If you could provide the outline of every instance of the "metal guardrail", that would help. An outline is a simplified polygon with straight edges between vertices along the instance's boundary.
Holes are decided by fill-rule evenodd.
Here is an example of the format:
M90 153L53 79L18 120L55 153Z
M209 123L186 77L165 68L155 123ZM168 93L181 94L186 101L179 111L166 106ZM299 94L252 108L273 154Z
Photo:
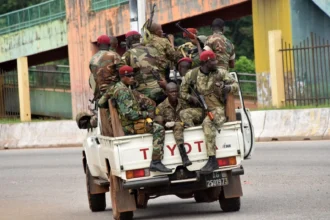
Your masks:
M16 31L43 23L62 18L65 18L66 13L65 10L65 0L52 0L46 2L35 5L19 10L0 15L0 35Z
M257 93L256 78L256 74L254 73L237 73L238 78L240 83L241 91L242 89L242 95L246 97L251 97L249 98L257 99Z
M70 77L69 66L59 65L55 66L57 67L49 66L51 68L41 69L29 68L29 83L30 89L37 89L59 91L66 91L70 90Z
M129 0L92 0L91 3L92 3L91 5L92 7L90 8L94 11L97 11L113 7L115 7L121 4L125 4L129 2Z

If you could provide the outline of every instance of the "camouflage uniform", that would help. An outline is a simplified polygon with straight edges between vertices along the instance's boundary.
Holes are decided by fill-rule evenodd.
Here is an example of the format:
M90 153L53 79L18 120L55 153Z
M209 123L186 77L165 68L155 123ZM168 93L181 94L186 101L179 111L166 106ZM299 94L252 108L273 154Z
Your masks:
M131 49L125 52L123 55L119 66L127 65L132 67L135 71L134 77L138 85L136 89L139 92L158 103L164 100L166 96L162 88L158 84L156 76L153 75L152 71L154 71L154 74L159 76L160 59L158 58L158 54L159 54L155 48L143 46L144 45L137 45Z
M218 32L220 33L215 33L207 38L204 49L207 50L211 50L216 54L216 58L218 62L218 67L221 68L228 70L229 59L230 60L231 60L235 59L235 55L234 46L223 34L222 32Z
M190 42L188 42L186 43L181 45L177 48L178 52L180 52L182 56L183 57L187 57L191 58L193 62L192 63L192 68L194 68L200 65L199 54L198 49L195 45Z
M169 39L159 37L159 36L152 34L151 35L146 45L152 47L156 49L158 53L157 55L160 60L159 70L162 78L165 78L166 72L166 68L169 68L171 63L170 64L171 61L176 63L181 56L179 52L174 49L168 40Z
M214 116L214 120L212 122L207 115L202 124L205 137L207 152L208 156L214 156L216 151L216 147L215 140L217 130L224 124L226 120L225 113L225 107L221 98L223 94L218 94L221 90L217 88L220 82L224 82L226 85L230 85L230 93L235 93L238 89L238 84L234 78L229 75L228 71L220 68L215 71L211 72L207 75L203 73L198 69L195 68L187 73L184 80L181 85L181 97L186 100L189 100L191 94L189 94L189 85L192 85L200 94L204 96L208 109L212 112ZM193 71L198 71L195 79ZM193 112L193 114L198 115L198 112Z
M108 86L113 86L116 84L115 83L119 81L119 77L117 71L116 65L120 63L120 57L116 52L104 50L100 50L91 58L90 65L90 69L92 74L93 74L96 84L101 95L106 91Z
M169 122L175 122L173 129L173 133L177 146L181 145L179 144L184 144L184 139L183 135L184 125L180 117L180 113L181 111L190 107L187 102L181 99L178 99L178 103L175 110L169 102L168 98L156 107L155 114L156 116L160 116L164 119L164 123Z
M129 89L126 85L119 81L114 88L113 98L116 102L116 107L118 111L119 116L125 135L129 135L136 134L136 130L134 128L134 122L141 119L145 119L148 117L152 117L155 109L155 103L151 99L147 98L142 94L136 91L134 92ZM165 135L165 131L164 127L154 122L152 126L145 126L146 133L149 132L153 134L153 151L152 160L161 160L163 152L164 141Z

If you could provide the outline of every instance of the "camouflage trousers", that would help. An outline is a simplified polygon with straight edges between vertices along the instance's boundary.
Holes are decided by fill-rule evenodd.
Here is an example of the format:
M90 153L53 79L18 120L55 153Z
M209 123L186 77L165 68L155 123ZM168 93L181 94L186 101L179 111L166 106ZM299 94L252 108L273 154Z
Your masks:
M184 144L184 135L183 137L184 126L182 122L175 122L175 124L173 128L173 132L174 138L176 142L176 145L179 146L180 144Z
M158 104L162 102L166 99L166 95L163 89L159 87L157 88L149 88L137 89L137 91L138 91L154 101Z
M145 132L151 133L153 136L153 145L152 160L161 160L163 156L163 151L165 135L165 131L164 127L154 122L152 126ZM123 132L124 130L125 135L130 135L135 134L133 125L129 126L127 126L123 127Z
M211 121L207 115L204 120L202 125L204 133L205 138L205 142L208 156L215 156L216 154L216 135L218 130L221 129L222 125L226 122L225 111L224 106L220 106L216 108L212 111L215 120Z
M181 111L180 110L180 115L181 121L185 123L186 126L191 127L196 126L202 123L203 117L204 117L204 113L202 108L187 108L189 109L185 109Z
M209 156L214 156L216 153L216 145L215 140L217 131L218 131L225 122L226 121L225 112L224 106L220 106L216 108L212 111L215 120L211 121L208 116L205 117L203 122L202 125L205 138L205 143L208 157ZM191 109L186 109L180 112L180 116L183 122L184 122L189 126L194 126L202 121L202 117L204 117L203 110L200 108L189 108Z

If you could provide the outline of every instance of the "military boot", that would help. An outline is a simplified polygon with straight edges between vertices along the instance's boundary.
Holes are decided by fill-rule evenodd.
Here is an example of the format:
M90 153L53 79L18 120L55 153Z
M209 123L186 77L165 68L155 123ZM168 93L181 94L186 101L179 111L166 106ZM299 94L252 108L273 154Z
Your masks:
M166 168L164 164L161 164L163 163L159 160L152 160L150 165L150 169L149 167L150 171L156 172L155 171L167 173L172 172L172 169L170 169Z
M181 157L182 158L183 166L187 167L188 166L192 165L192 163L189 159L187 155L186 150L183 144L181 144L178 146Z
M209 158L206 164L202 169L201 167L201 174L209 174L213 172L215 170L219 168L217 161L215 156L209 156Z

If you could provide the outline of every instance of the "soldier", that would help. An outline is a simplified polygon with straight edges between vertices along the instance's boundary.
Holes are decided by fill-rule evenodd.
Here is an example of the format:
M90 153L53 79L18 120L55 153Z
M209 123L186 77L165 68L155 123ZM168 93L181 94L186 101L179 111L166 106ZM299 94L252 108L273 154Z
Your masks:
M221 19L220 18L216 18L212 23L211 27L213 32L213 35L209 36L206 41L205 44L204 50L208 50L212 51L216 54L216 58L218 62L218 67L228 71L229 68L234 68L235 64L235 56L234 45L223 35L225 22Z
M110 50L116 52L116 51L118 47L118 39L114 36L110 36Z
M142 94L136 91L133 93L129 86L134 85L134 77L133 68L129 66L122 66L119 70L121 81L116 84L113 90L113 98L116 103L116 107L118 111L119 116L125 135L141 134L149 132L153 134L153 147L152 160L150 166L150 171L171 172L171 169L166 168L161 161L162 157L162 153L164 144L165 132L164 127L156 123L152 123L152 119L154 114L155 107L155 103L151 99L147 98Z
M129 50L124 53L121 62L119 66L128 65L134 68L135 74L135 79L137 83L136 90L155 101L158 104L162 102L166 97L164 90L166 87L166 80L160 76L158 52L155 48L151 47L144 46L140 44L140 39L141 35L135 31L131 31L126 34L126 44Z
M160 73L162 78L168 78L170 68L171 64L171 61L176 63L180 58L181 56L179 52L175 51L174 46L174 39L173 35L168 35L169 40L164 38L163 37L163 32L162 27L161 25L156 23L152 23L150 27L149 26L148 31L150 31L150 35L146 41L144 42L146 46L155 47L158 52L158 56L160 60Z
M178 98L178 87L175 83L171 82L167 84L166 89L167 99L157 106L155 111L155 115L161 117L164 122L167 129L173 130L174 137L180 153L182 160L184 166L188 166L192 164L187 155L186 150L184 146L184 138L183 134L184 128L184 124L181 120L180 115L181 110L189 108L189 106L186 101L182 100L183 99Z
M183 57L187 57L191 59L192 59L192 68L199 66L199 53L197 45L197 41L192 40L197 36L197 32L198 33L197 29L193 28L187 28L187 32L188 30L192 35L193 36L188 36L184 31L183 33L183 37L186 39L188 39L186 43L183 44L178 47L178 51L182 54Z
M200 58L201 67L193 69L187 73L184 80L181 85L181 97L193 103L198 104L198 99L194 96L190 94L193 88L204 97L206 103L209 111L213 114L214 118L206 117L205 118L202 125L205 137L208 160L205 166L201 169L201 173L206 174L210 173L216 169L218 169L218 164L216 158L216 145L215 141L217 130L219 130L226 120L224 101L222 98L224 94L233 93L237 92L238 86L237 81L229 75L228 71L222 68L217 68L217 61L215 53L211 51L205 51L201 53ZM187 114L183 110L180 114ZM191 125L194 122L188 121ZM186 123L188 118L184 119ZM193 114L199 114L198 112Z
M102 35L97 39L97 43L99 50L91 59L90 64L90 69L92 73L96 83L96 92L94 92L94 99L98 99L107 89L107 88L115 85L115 83L119 81L119 78L116 65L120 63L120 56L115 52L109 51L110 45L110 38L106 35Z
M177 68L179 72L181 77L184 77L189 70L192 69L192 59L187 57L186 57L184 58L183 58L178 61Z

